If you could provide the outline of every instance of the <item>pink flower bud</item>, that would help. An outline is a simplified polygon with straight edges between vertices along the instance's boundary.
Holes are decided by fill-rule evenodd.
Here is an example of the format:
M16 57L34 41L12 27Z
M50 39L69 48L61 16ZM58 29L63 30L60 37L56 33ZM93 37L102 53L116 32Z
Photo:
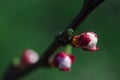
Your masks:
M36 63L39 59L39 55L37 54L38 53L31 49L27 49L23 52L22 57L22 58L21 62L25 65L30 65Z
M84 33L83 33L77 36L74 36L73 39L72 44L77 47L84 49L82 50L91 51L97 51L98 49L98 47L96 45L98 40L97 36L98 35L93 32L86 32Z
M62 71L69 71L71 67L71 66L74 62L74 56L72 55L70 55L64 52L60 52L54 57L53 62L54 66L58 68Z

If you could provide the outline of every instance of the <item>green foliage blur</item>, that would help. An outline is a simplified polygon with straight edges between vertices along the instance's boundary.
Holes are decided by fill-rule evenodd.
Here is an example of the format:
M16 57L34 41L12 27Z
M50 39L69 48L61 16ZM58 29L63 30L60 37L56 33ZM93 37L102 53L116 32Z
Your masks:
M80 10L82 6L83 0L0 0L0 79L1 79L8 66L12 61L14 57L19 57L24 49L28 48L36 50L41 56L43 53L52 42L57 33L62 30L70 23ZM95 9L92 13L83 23L76 32L75 34L78 34L85 31L92 31L97 33L99 38L98 47L99 45L100 50L97 52L91 53L93 52L86 52L82 50L75 48L73 50L73 54L75 55L76 59L71 71L69 72L60 72L59 70L55 69L46 69L44 68L34 71L26 76L23 77L19 80L120 80L120 49L119 51L120 45L120 38L119 34L120 30L120 1L118 0L106 0L105 2ZM64 48L60 49L61 50Z

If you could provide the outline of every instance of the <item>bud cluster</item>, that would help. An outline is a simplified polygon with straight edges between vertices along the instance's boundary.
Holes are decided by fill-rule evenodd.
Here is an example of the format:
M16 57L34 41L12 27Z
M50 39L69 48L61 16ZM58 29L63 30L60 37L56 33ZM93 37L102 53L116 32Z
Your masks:
M79 34L81 35L76 35L71 38L72 40L71 39L71 43L74 47L81 48L82 50L89 51L98 51L99 48L95 45L97 45L98 38L96 33L92 32L85 32L83 33ZM55 67L62 71L69 71L70 70L73 63L74 63L75 57L71 54L68 53L71 48L66 49L69 50L64 52L62 51L63 52L58 52L52 59L50 62L50 65Z
M70 38L71 40L71 45L68 45L66 47L65 51L61 51L59 52L51 58L49 59L48 60L51 66L53 66L61 71L67 71L71 70L71 67L74 62L75 58L71 53L72 46L70 46L73 45L75 47L80 48L86 51L98 51L98 47L96 46L97 44L98 39L97 34L96 34L93 32L85 32L83 33L79 34L81 35L77 35L72 36L71 33L69 33L72 37ZM23 67L22 68L33 64L37 63L39 59L39 56L37 52L31 49L27 49L25 50L24 50L22 55L20 61L19 67Z

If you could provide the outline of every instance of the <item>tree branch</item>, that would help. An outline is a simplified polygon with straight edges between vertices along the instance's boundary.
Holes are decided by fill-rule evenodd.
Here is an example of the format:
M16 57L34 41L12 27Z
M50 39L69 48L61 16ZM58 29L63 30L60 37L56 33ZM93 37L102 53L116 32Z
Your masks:
M66 29L66 30L70 28L72 28L74 30L78 28L79 26L86 18L96 7L104 1L106 0L84 0L84 2L83 6L81 10L71 23Z
M27 67L23 69L17 69L12 65L10 65L7 71L3 77L3 80L15 80L22 77L27 74L33 71L34 70L39 68L40 67L49 67L48 60L49 57L54 54L54 53L59 47L64 46L68 44L67 40L62 40L65 39L66 39L66 36L70 36L66 34L66 32L67 30L71 28L72 29L74 30L78 28L78 24L79 26L86 18L98 5L104 1L106 0L84 0L84 2L82 10L80 12L71 23L65 30L65 31L63 31L61 35L60 33L52 44L51 44L43 55L44 56L41 56L40 60L35 64ZM60 39L59 41L59 37L63 37L61 41Z

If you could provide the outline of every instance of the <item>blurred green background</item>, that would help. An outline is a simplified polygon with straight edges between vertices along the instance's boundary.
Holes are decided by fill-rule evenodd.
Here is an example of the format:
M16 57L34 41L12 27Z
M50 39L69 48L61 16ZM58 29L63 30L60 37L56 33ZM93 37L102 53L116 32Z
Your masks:
M20 56L23 50L27 48L33 49L37 51L41 55L51 43L57 33L65 28L72 20L80 10L83 2L83 0L0 0L0 64L0 79L1 79L8 66L14 57L19 56ZM41 69L37 70L22 78L19 80L120 80L120 43L119 45L120 38L119 33L120 35L120 0L106 0L103 4L96 8L88 18L87 18L76 32L76 34L78 34L82 32L90 30L95 32L99 35L99 40L98 45L100 49L99 51L94 53L90 52L86 52L79 49L74 48L72 53L76 56L76 60L70 72L60 72L59 70L55 69Z

